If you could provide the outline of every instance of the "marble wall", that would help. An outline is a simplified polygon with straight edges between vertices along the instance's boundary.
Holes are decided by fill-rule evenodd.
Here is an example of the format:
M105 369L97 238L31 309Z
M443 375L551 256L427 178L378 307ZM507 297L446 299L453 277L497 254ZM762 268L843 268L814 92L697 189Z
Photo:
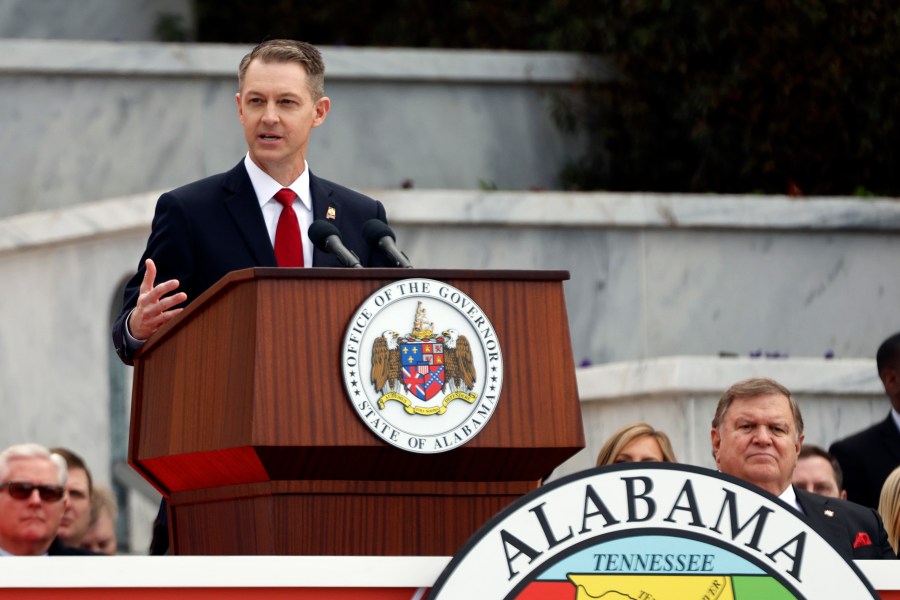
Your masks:
M193 5L192 0L79 0L75 2L68 0L0 0L0 38L95 40L119 41L126 40L136 41L157 39L156 26L161 18L175 19L190 34L194 28Z
M572 273L566 287L573 348L577 362L604 363L660 356L777 353L798 357L821 357L831 350L836 357L872 357L883 338L900 330L900 282L893 274L900 265L897 234L900 229L900 203L892 200L820 199L795 200L782 197L671 196L659 194L453 193L423 191L388 194L390 214L401 234L400 241L417 266L453 267L567 269Z
M723 392L734 383L749 377L770 377L786 386L799 404L804 422L805 443L814 444L826 449L833 442L885 418L891 406L878 377L874 359L853 359L795 358L781 359L692 356L673 356L605 364L579 369L577 375L587 447L557 469L553 478L594 466L597 455L607 439L621 426L643 420L670 436L678 462L716 468L711 453L710 428L716 405Z
M900 329L900 256L897 233L900 228L900 204L892 200L760 198L639 194L364 190L384 201L402 247L418 268L565 269L572 275L565 287L572 345L576 360L595 364L578 373L589 449L562 467L562 472L588 466L604 438L622 423L641 418L663 426L672 434L680 457L687 462L708 463L708 423L715 400L724 388L744 376L762 374L777 377L804 397L810 441L824 444L881 418L886 410L871 361L880 340ZM0 447L26 440L76 448L95 469L98 482L110 481L114 462L124 460L130 373L112 354L108 330L123 281L133 272L145 244L157 191L0 219L0 277L7 293L0 295L0 411ZM135 535L148 533L154 503L134 497ZM791 355L783 360L746 358L755 349ZM706 356L700 364L681 357L673 368L666 360L687 355ZM737 358L717 359L720 350L739 354ZM821 359L830 348L839 360Z
M810 200L605 194L368 191L385 201L400 244L416 266L438 268L567 269L572 274L565 287L575 361L597 364L686 355L714 356L725 350L745 357L754 350L777 351L795 358L821 358L829 348L839 358L871 358L883 337L900 329L900 284L894 275L900 267L896 230L900 225L900 204L889 200ZM135 267L144 245L157 193L149 193L0 219L0 274L9 291L0 297L0 314L4 315L0 347L0 405L5 406L0 438L36 437L47 422L39 415L52 414L53 431L63 431L80 447L105 430L110 357L107 330L118 287ZM80 406L97 418L69 428L62 416L77 413Z
M0 217L172 187L234 166L247 151L235 104L237 64L250 47L227 45L89 42L0 39L0 103L6 108L0 116L0 145L9 149L0 165ZM322 48L327 67L326 91L333 103L327 122L313 133L308 161L314 173L355 187L476 189L485 186L513 189L556 188L563 165L578 155L585 141L579 136L565 134L554 124L551 112L581 78L609 78L605 65L597 60L561 53Z

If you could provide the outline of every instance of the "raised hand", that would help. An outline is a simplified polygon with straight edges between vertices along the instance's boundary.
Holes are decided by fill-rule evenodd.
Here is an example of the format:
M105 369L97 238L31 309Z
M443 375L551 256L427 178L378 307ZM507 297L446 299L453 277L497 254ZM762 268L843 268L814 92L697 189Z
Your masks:
M176 290L180 284L178 280L173 279L154 286L157 270L153 259L147 259L145 263L146 269L140 288L140 292L136 306L129 317L128 325L131 335L138 340L146 340L156 331L180 312L183 308L171 308L185 302L188 296L182 291L168 296L165 295Z

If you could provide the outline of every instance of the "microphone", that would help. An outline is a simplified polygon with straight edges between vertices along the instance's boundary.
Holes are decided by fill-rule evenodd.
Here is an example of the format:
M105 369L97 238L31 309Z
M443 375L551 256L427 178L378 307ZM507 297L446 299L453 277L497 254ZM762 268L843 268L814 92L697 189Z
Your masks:
M375 247L389 257L393 262L395 267L404 268L413 268L408 258L394 243L396 239L395 235L391 228L384 222L378 219L370 219L363 225L362 230L363 237L370 246Z
M357 256L343 244L340 232L334 225L322 219L313 222L308 230L308 235L315 247L324 252L330 253L335 255L345 267L363 268Z

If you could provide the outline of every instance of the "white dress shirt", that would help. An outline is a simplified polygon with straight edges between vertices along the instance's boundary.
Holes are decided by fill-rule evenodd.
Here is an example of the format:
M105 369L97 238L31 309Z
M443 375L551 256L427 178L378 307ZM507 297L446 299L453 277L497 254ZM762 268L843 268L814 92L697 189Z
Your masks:
M261 169L251 160L248 152L244 159L244 163L261 208L266 225L270 241L274 247L275 234L278 220L283 209L282 205L273 196L284 187ZM298 220L304 257L304 267L312 267L313 245L308 236L308 230L313 221L312 202L309 181L309 171L308 164L305 160L303 173L288 187L298 195L292 206ZM131 335L127 318L125 324L125 344L129 352L133 352L143 344L146 340L138 340Z
M795 491L792 485L788 485L785 491L779 495L779 499L788 505L796 510L801 514L805 514L797 499Z
M245 155L244 164L249 176L261 208L268 232L270 241L274 246L275 234L278 220L283 209L282 205L273 196L284 187L261 169L251 160L249 154ZM304 160L304 169L302 174L292 183L288 186L297 196L292 205L298 221L301 235L301 241L304 257L304 267L312 267L313 245L308 236L308 230L313 221L312 201L310 192L308 164Z

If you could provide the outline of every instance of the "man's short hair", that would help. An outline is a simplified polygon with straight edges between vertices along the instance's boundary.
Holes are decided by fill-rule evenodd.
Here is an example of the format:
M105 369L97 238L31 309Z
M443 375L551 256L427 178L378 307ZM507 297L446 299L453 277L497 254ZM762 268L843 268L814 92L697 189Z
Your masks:
M900 361L900 332L886 339L880 346L877 351L876 358L876 363L879 375L880 376L883 370L890 367L896 367Z
M241 90L246 71L250 63L257 59L265 63L296 63L302 66L306 72L307 82L313 101L317 101L324 96L324 83L325 65L320 52L315 46L305 42L283 39L275 39L262 42L255 47L241 60L238 71L238 78L239 90Z
M45 447L41 445L33 443L26 443L9 447L0 453L0 482L5 482L10 470L10 463L15 460L26 458L43 458L51 461L57 467L57 478L60 486L64 486L66 482L68 473L68 467L65 458L57 453L53 453Z
M842 491L843 477L842 470L838 461L833 455L824 449L818 446L810 444L802 444L798 457L798 461L805 458L816 457L823 458L831 464L834 474L834 478L837 484L838 492Z
M77 468L82 469L85 473L87 478L89 495L93 494L93 486L91 473L83 459L76 453L66 448L60 447L50 449L50 452L60 455L65 459L69 469Z
M712 423L713 428L718 429L722 423L727 412L734 400L739 399L744 399L768 395L783 395L788 399L797 430L796 434L798 438L803 432L803 421L799 407L788 389L774 380L760 377L747 379L737 382L725 391L719 400Z

